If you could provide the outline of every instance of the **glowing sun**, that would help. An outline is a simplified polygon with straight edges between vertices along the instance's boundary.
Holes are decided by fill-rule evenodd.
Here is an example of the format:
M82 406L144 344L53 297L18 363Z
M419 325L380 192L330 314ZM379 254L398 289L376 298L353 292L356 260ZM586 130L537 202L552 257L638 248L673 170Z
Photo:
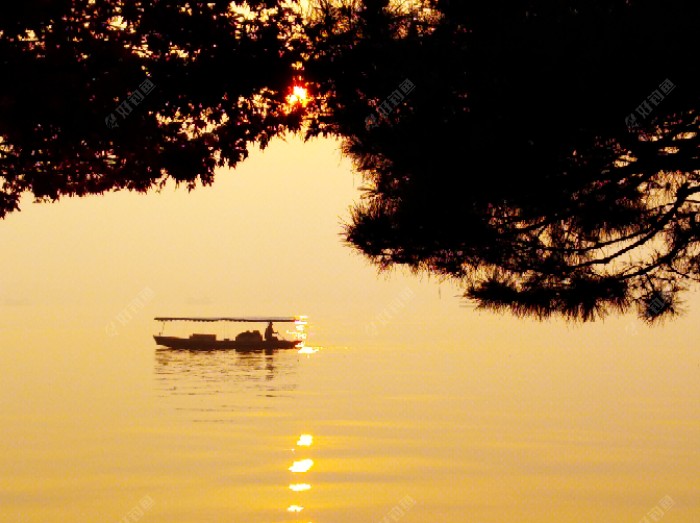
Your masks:
M287 103L291 106L300 105L304 107L308 104L309 100L308 93L307 89L303 87L294 85L292 93L287 96Z

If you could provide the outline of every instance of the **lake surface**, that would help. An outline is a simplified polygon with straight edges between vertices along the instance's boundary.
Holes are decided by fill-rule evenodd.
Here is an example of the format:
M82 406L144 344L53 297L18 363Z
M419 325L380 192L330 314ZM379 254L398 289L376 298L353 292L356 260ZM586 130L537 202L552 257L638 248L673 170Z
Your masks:
M569 347L563 338L519 345L515 337L497 352L481 339L453 338L440 343L405 340L393 344L367 335L365 342L347 346L327 344L311 355L285 350L272 355L218 351L197 353L157 349L150 336L155 329L143 318L115 336L105 336L98 312L92 317L18 306L3 308L0 399L0 520L11 522L260 522L367 523L384 521L503 522L640 521L651 512L669 522L700 522L700 429L698 359L692 346L685 352L644 346L639 336L641 358L631 361L628 349L589 345L587 351ZM333 325L323 325L321 330L332 340Z

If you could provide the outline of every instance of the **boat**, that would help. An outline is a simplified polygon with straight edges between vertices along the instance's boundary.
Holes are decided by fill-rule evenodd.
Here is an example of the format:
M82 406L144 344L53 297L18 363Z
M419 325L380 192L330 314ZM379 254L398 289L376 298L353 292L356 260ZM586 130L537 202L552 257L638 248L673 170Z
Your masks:
M206 323L215 322L268 323L264 336L257 330L248 330L240 333L233 339L228 338L218 339L216 334L210 334L194 333L187 337L166 336L161 333L153 336L157 345L172 349L189 350L212 350L265 351L271 351L281 349L291 349L303 346L303 335L296 334L300 339L290 340L276 337L273 327L274 323L294 322L297 326L297 331L303 331L303 327L306 323L305 317L258 317L250 318L234 317L157 317L153 319L162 323L171 322L202 322Z

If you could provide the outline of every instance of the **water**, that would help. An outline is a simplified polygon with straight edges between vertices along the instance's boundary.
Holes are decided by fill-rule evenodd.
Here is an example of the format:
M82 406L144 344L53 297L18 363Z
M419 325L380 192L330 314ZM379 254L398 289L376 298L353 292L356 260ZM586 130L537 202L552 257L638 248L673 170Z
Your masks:
M561 339L518 345L514 337L498 351L470 336L441 343L368 341L349 346L325 346L313 355L281 350L273 355L221 352L195 353L157 349L145 320L112 338L97 334L100 321L27 308L13 312L5 308L1 357L0 520L11 522L83 521L204 522L260 522L369 523L383 520L465 522L639 521L662 502L665 522L693 522L700 513L698 487L700 420L697 403L698 369L695 353L637 348L646 357L631 360L629 351L589 345L586 350L556 348Z

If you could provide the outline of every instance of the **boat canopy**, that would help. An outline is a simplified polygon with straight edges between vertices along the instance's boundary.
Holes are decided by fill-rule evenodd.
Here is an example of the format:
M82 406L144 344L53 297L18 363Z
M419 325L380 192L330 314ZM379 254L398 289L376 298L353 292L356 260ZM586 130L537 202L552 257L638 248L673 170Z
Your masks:
M303 321L303 317L155 317L154 320L164 322L178 321L201 322L255 322L264 323L271 322L275 323L282 322L296 322Z

